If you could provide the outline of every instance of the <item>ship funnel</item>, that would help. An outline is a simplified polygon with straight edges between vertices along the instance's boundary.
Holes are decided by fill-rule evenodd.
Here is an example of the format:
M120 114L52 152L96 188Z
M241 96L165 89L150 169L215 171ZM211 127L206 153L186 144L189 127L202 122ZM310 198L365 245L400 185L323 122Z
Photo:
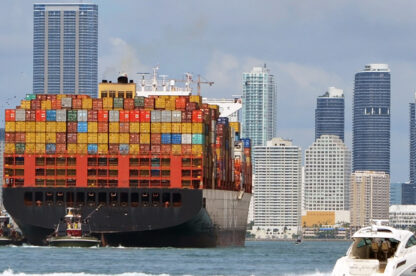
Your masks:
M118 77L117 81L119 82L117 83L128 83L128 78L126 73L125 73L123 74L122 74Z

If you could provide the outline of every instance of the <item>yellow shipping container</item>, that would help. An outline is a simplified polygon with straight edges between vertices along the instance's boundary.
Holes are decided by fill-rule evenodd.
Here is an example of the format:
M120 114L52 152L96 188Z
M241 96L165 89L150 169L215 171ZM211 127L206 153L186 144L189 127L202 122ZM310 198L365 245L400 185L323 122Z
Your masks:
M67 126L66 122L56 122L56 132L66 132L66 126Z
M202 123L192 123L192 133L197 134L202 134L204 131L204 124Z
M193 144L192 147L192 154L195 155L202 155L203 151L203 145L197 145Z
M103 98L103 109L106 110L111 110L113 107L113 98Z
M161 133L161 123L151 123L151 133Z
M138 122L131 122L129 128L130 126L130 133L140 133L140 123Z
M46 130L46 122L36 122L36 132L45 132Z
M98 154L107 154L108 152L108 144L106 143L104 144L98 144Z
M84 98L86 99L82 99L82 109L92 109L92 99L90 98Z
M25 122L25 126L26 130L24 131L29 132L36 132L36 122Z
M25 123L26 122L16 122L15 125L16 132L26 132Z
M53 132L57 132L57 128L56 130L57 127L56 122L46 122L46 132L52 133Z
M15 144L13 143L6 143L5 145L4 152L7 154L14 154L15 152Z
M181 123L172 123L172 133L181 133L182 128L181 127Z
M189 99L190 102L195 102L199 104L200 105L202 104L202 100L201 96L197 95L191 95Z
M53 107L52 106L51 100L43 100L45 101L41 101L41 109L44 110L49 110Z
M140 123L140 133L146 134L144 133L150 133L150 123Z
M229 124L234 130L234 132L240 132L240 123L238 122L230 122Z
M77 145L77 154L87 154L87 144L83 144L79 143Z
M33 132L27 132L26 135L26 143L36 143L36 134Z
M96 122L88 122L88 132L94 132L94 133L98 132L98 123Z
M31 109L31 101L29 100L21 100L21 108L24 109L28 110Z
M36 148L35 143L26 143L25 148L25 153L30 154L34 154L36 150Z
M98 143L103 144L107 144L108 142L108 133L98 133Z
M98 137L97 133L88 133L88 143L92 144L96 144L98 141Z
M35 153L38 154L44 154L45 152L45 144L43 143L36 143L35 149Z
M158 97L160 98L156 98L155 101L155 108L160 109L165 109L166 103L166 99L163 97Z
M146 134L142 133L140 135L140 144L150 144L150 134Z
M120 133L119 139L119 143L122 144L129 144L129 133Z
M80 143L85 143L85 145L88 141L88 134L86 133L77 133L77 142Z
M35 138L37 145L38 143L40 144L44 144L46 140L46 134L41 132L37 133L39 132L36 133L36 138Z
M46 143L56 143L56 133L46 133Z
M192 134L192 123L181 123L182 132L180 133L187 134Z
M5 122L5 132L15 132L16 130L16 123L14 122Z
M120 126L119 122L110 122L109 125L109 132L112 133L119 133L119 126Z
M64 94L58 94L57 97L58 100L60 100L65 97L67 96Z
M129 153L132 154L139 154L140 150L140 145L138 144L130 144L129 149Z
M109 143L119 143L120 136L119 133L110 133L109 136Z
M172 131L172 123L161 123L161 133L171 133Z
M172 154L175 155L180 155L182 154L182 150L181 145L173 144L171 148Z
M209 108L212 109L218 110L219 108L219 106L217 105L208 105Z
M77 144L67 144L67 150L68 154L76 154L77 152Z

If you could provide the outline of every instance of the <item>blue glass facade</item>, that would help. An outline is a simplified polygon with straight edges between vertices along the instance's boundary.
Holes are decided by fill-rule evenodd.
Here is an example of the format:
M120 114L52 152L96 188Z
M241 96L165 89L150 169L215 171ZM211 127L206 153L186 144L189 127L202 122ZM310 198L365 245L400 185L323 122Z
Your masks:
M34 11L33 66L33 92L37 94L47 93L54 94L85 94L95 97L97 96L98 44L98 6L94 4L34 4Z
M415 184L416 170L416 112L415 103L410 103L410 121L409 119L410 125L410 145L409 143L410 151L409 149L410 154L409 158L410 172L410 184Z
M355 82L353 106L353 171L382 171L390 174L390 76L390 72L387 65L367 65L365 70L355 75Z
M401 205L402 203L402 186L407 184L401 183L391 183L390 186L390 205Z
M344 143L344 112L345 106L344 101L344 97L331 97L328 92L325 94L317 98L317 105L315 111L315 141L322 135L337 135Z

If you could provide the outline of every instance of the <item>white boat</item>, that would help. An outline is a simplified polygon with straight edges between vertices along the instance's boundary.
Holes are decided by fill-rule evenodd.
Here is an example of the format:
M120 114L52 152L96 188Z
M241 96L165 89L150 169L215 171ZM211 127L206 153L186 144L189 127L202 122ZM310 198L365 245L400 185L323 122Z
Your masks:
M405 230L400 230L382 224L386 221L374 221L372 225L358 230L353 236L353 243L349 248L345 256L337 260L332 273L333 276L368 275L380 275L399 276L416 275L416 238L412 232Z

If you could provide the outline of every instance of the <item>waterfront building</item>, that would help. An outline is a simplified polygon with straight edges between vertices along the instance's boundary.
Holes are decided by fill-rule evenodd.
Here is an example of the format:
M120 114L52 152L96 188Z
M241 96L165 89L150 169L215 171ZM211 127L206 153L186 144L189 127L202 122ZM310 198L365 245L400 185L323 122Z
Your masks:
M241 96L237 96L233 98L203 98L203 103L206 103L212 105L217 105L219 106L220 116L223 117L227 117L229 120L229 122L241 122L242 102Z
M406 194L403 194L403 204L416 204L416 102L416 92L415 95L415 102L411 103L409 107L410 111L410 118L409 122L410 124L409 128L410 132L409 155L409 163L410 181L409 186L404 187Z
M97 61L98 53L98 6L95 4L60 4L54 3L48 4L34 4L34 26L33 49L33 92L37 94L86 94L92 97L97 97L97 75L98 65Z
M361 227L369 224L372 219L389 219L389 208L390 178L388 174L384 172L368 171L357 171L352 174L351 181L350 198L351 226Z
M402 203L402 187L407 184L403 183L391 183L390 186L390 206L395 205L401 205Z
M338 89L334 87L329 87L327 92L323 95L317 98L317 103L315 111L315 140L325 134L328 135L337 135L344 143L344 110L345 106L344 99L344 94L342 89Z
M266 142L275 137L277 126L276 122L277 118L277 101L275 80L274 75L271 74L269 69L265 67L255 67L249 72L243 73L243 91L242 100L243 104L242 117L242 137L250 138L253 146L262 146L266 145Z
M287 233L296 234L298 225L300 224L301 210L301 149L293 145L291 141L280 138L273 138L264 146L258 146L254 148L255 171L254 190L254 229L269 230L277 235L277 233L290 235Z
M406 229L410 227L415 227L416 223L416 205L393 205L389 207L389 222L391 226L399 228Z
M304 206L305 210L324 210L328 211L345 210L349 210L349 189L351 173L351 153L341 139L335 135L321 135L305 152L305 186L304 188L305 202Z
M416 204L415 202L416 188L416 184L412 184L408 182L406 183L402 183L401 190L401 204L406 205L411 205Z
M390 70L387 64L367 64L363 71L356 73L355 80L353 108L353 171L378 171L390 173L390 77Z

